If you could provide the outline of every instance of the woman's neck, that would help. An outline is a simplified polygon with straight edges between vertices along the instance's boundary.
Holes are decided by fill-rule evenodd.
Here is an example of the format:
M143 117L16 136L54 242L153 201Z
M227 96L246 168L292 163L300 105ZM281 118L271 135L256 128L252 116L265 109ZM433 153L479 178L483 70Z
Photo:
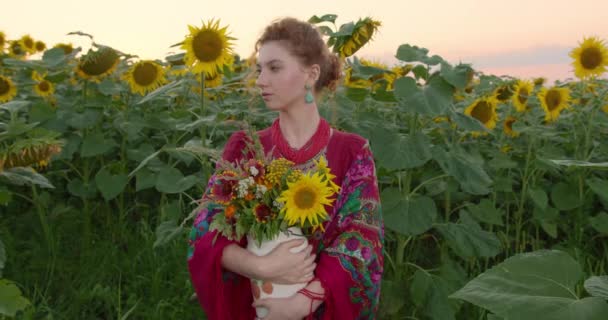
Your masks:
M320 117L316 105L304 105L299 108L292 108L286 111L281 111L279 114L279 121L282 135L291 147L295 149L299 149L306 144L315 133L318 127L320 121Z

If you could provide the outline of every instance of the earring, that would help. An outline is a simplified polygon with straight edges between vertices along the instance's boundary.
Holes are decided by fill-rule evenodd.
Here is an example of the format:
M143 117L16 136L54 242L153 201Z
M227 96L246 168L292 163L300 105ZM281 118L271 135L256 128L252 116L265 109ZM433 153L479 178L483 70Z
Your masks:
M306 84L305 87L306 90L305 101L308 105L309 104L313 103L314 99L312 92L312 88L310 85Z

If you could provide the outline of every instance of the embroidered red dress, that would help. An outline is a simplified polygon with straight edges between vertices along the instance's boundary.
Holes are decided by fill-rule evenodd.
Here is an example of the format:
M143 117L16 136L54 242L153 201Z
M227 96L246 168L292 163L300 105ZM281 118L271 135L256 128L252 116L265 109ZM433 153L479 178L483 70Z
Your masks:
M295 162L303 171L312 168L316 159L323 155L336 178L334 182L342 188L329 213L331 219L325 222L325 232L315 234L311 240L317 252L317 264L315 275L325 290L323 303L314 314L315 319L374 319L378 309L383 263L382 249L384 232L373 156L366 140L355 134L342 132L331 128L323 118L315 134L306 145L298 150L291 149L281 134L278 118L271 127L258 132L266 153L272 150L274 157L284 157ZM213 215L219 212L219 206L211 204L198 214L193 226L189 241L188 264L192 282L201 305L210 320L255 319L250 283L248 279L225 269L221 266L221 258L224 248L233 242L219 235L214 244L215 232L208 231ZM236 132L229 139L224 149L223 158L232 161L244 157L245 137L244 132ZM246 246L245 239L238 244Z

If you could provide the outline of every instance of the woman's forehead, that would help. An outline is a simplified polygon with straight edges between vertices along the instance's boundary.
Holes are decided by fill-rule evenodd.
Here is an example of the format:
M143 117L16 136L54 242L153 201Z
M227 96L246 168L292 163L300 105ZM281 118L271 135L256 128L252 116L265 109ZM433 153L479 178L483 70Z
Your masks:
M285 45L277 41L270 41L263 44L260 48L258 54L258 64L263 65L277 61L288 63L294 62L296 60L293 56L287 49Z

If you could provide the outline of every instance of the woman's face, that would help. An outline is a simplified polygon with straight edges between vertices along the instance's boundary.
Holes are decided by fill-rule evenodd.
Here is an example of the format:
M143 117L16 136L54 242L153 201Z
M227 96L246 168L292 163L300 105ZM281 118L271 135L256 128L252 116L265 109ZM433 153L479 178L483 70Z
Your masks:
M268 41L261 46L259 50L257 66L257 71L258 75L256 83L261 90L262 96L268 108L272 110L286 110L295 105L304 103L304 97L306 93L305 84L313 85L312 78L308 69L302 65L298 59L289 52L283 44L278 41Z

